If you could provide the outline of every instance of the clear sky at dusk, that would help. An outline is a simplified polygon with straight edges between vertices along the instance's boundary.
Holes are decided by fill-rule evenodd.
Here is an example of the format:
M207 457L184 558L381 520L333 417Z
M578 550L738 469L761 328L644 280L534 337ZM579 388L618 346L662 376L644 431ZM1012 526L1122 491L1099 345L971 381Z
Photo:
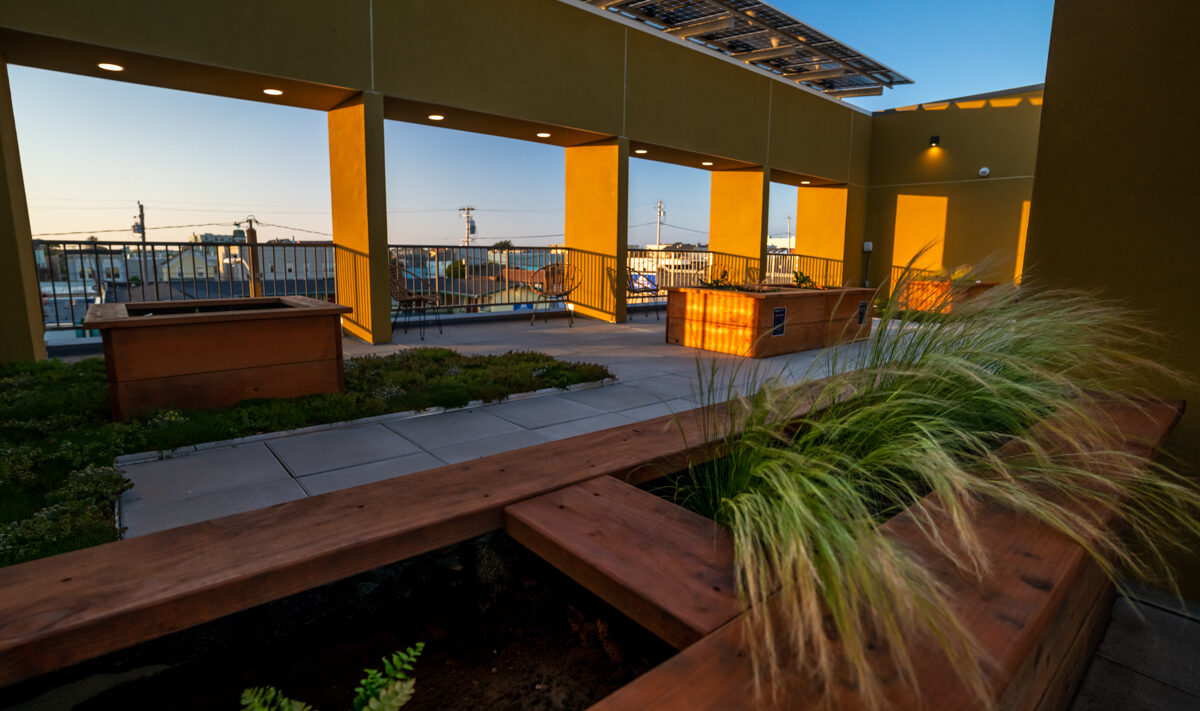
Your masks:
M218 225L152 230L151 240L180 240L195 232L229 232L233 222L252 213L265 222L325 233L330 231L328 158L325 113L11 66L9 72L33 233L94 231L100 239L134 239L129 229L141 199L150 228L213 222ZM883 96L852 100L856 105L874 110L1040 83L1044 78L1053 0L1013 0L1002 2L850 0L828 3L775 0L773 5L912 78L916 84L885 91ZM456 244L464 229L457 208L468 203L477 207L478 237L485 243L508 236L523 244L561 243L563 227L563 149L552 146L390 121L386 125L389 242L417 244ZM630 244L654 243L654 201L665 201L664 241L704 241L708 222L708 176L705 171L635 159L630 166ZM772 186L769 232L781 236L795 210L795 187ZM264 227L260 238L329 239L317 234Z

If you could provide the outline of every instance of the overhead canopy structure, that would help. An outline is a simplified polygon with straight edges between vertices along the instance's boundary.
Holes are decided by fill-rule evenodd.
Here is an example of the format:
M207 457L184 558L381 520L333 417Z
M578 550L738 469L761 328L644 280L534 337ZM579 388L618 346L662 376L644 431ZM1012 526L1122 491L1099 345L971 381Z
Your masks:
M755 0L582 0L589 4L635 20L734 58L743 60L832 96L840 98L880 95L885 87L913 83L911 79L807 25L766 3Z

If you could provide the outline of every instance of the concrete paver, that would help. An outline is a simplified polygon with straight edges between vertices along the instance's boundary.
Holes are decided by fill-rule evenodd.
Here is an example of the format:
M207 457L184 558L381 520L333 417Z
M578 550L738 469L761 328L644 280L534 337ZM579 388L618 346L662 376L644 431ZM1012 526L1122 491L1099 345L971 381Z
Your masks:
M636 422L636 419L617 413L608 413L600 415L552 425L534 430L536 434L548 441L552 441L611 428Z
M446 412L422 417L397 419L382 422L383 425L424 449L429 450L449 445L520 430L520 426L510 421L494 415L484 408Z
M477 439L445 447L432 450L432 454L438 458L450 464L462 462L497 453L539 444L543 444L546 440L531 431L522 429L514 432Z
M559 397L548 397L544 398L533 398L499 404L490 408L491 413L517 424L526 429L535 429L562 422L604 414L604 410Z
M442 413L417 416L405 415L364 424L331 425L328 429L280 435L264 441L227 448L217 447L188 455L124 467L136 487L122 496L119 506L128 536L141 534L378 480L690 409L701 391L698 370L708 376L716 366L719 380L730 377L737 366L749 363L738 376L743 378L752 370L768 375L784 372L804 373L816 353L796 354L750 363L745 359L708 353L665 343L665 321L640 319L620 326L582 318L570 329L563 319L553 319L530 326L526 320L447 323L442 334L429 329L423 342L413 328L407 335L397 330L392 344L374 346L346 337L342 344L346 357L389 354L416 347L448 347L467 354L500 353L516 350L537 350L564 360L599 363L609 368L619 383L597 389L541 394L530 398Z
M661 402L666 399L661 395L636 385L626 384L619 384L612 386L563 394L561 398L610 412L614 412Z
M290 480L289 474L263 442L241 446L203 451L184 456L129 465L125 466L125 474L136 483L135 487L122 495L120 504L123 511L129 512L148 506L184 499L191 499L218 491L245 486L266 485Z
M126 538L262 508L284 502L303 498L307 495L296 480L289 478L267 482L253 482L234 487L210 491L202 494L146 505L132 509L122 509L120 520L126 530L124 534Z
M308 475L296 479L308 495L316 495L336 490L365 484L442 466L445 462L424 451L419 453Z
M267 444L294 476L302 476L328 470L393 458L418 452L418 447L381 424L333 429L271 440Z

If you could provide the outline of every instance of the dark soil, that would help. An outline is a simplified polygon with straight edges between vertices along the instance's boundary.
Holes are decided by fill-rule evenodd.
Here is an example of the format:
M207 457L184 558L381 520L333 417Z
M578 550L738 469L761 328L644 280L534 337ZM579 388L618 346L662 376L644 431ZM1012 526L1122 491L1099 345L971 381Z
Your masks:
M36 700L46 704L36 708L117 709L237 709L243 688L273 684L288 696L327 711L349 708L364 667L381 667L380 658L421 641L427 646L416 666L416 695L408 709L553 710L586 708L672 655L674 650L504 535L498 533L379 569L126 650L0 692L0 707Z

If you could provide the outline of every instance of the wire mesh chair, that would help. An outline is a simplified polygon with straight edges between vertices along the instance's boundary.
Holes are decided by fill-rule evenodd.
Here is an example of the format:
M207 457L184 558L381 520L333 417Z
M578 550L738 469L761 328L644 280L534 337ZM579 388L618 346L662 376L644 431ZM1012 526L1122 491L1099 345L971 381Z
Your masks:
M389 285L392 299L397 305L392 320L392 326L393 332L402 311L404 313L403 332L408 333L408 326L414 310L417 310L420 339L424 341L427 313L432 311L439 333L443 333L438 308L440 304L439 299L435 295L414 293L406 287L404 271L399 263L394 262L389 265Z
M531 317L531 326L535 323L537 304L543 302L547 304L544 320L548 322L548 312L551 306L557 301L563 300L575 290L580 284L580 271L577 266L560 262L555 262L539 268L530 279L529 286L536 294ZM568 309L568 315L569 327L573 327L573 310Z
M660 289L659 285L660 281L658 274L636 274L630 270L627 275L627 298L641 299L644 303L648 300L644 297L657 297ZM658 306L654 305L653 309L657 320L660 320Z

